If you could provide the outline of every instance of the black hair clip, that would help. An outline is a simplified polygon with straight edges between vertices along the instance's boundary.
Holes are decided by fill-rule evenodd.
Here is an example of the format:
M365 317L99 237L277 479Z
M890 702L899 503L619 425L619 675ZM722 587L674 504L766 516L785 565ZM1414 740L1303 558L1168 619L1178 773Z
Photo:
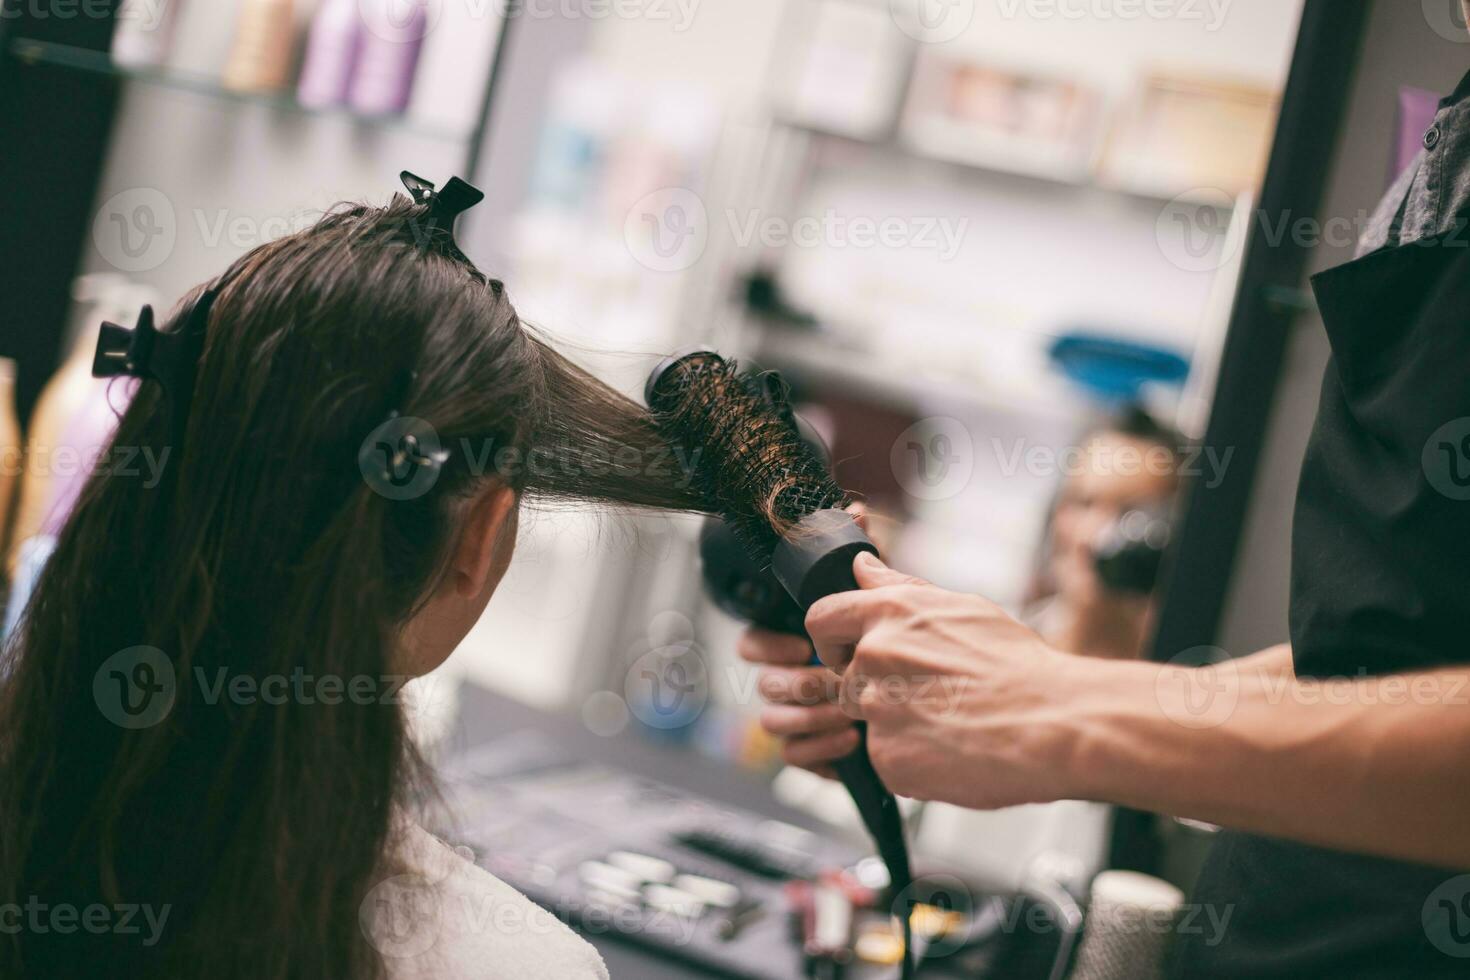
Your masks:
M429 206L430 219L436 227L443 228L452 238L456 221L461 214L481 202L485 196L482 191L458 177L453 177L441 188L436 190L434 184L405 170L400 175L406 189L416 203Z
M441 445L436 430L424 419L400 415L395 409L360 447L358 459L359 467L371 486L380 493L394 499L406 499L418 496L433 486L451 453Z
M182 437L204 340L205 326L218 290L210 289L201 294L178 329L168 332L157 331L152 305L143 305L133 330L111 322L103 322L99 333L91 373L96 379L126 376L158 382L170 400L176 444Z

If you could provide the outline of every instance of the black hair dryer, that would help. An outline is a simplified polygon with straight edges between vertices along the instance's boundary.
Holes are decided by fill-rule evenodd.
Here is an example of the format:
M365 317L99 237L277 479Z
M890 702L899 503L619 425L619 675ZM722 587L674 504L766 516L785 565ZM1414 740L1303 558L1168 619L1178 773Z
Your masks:
M878 551L850 515L829 505L791 515L795 530L775 543L768 565L755 556L729 525L711 518L703 529L700 543L702 575L712 601L732 615L766 629L805 637L805 610L825 595L857 589L852 566L857 553ZM905 944L900 975L910 978L914 967L911 915L912 879L901 811L873 767L864 745L831 765L848 791L887 869ZM820 447L810 432L803 432L788 403L783 380L772 371L759 377L767 417L774 416ZM668 359L651 373L644 397L656 414L668 410L659 397L660 384L670 369L688 357L706 358L712 371L732 370L716 353L697 351ZM702 436L700 415L691 420L677 416L660 424L672 427L681 438L690 427L696 440ZM761 412L748 404L741 408L761 422ZM829 502L833 494L829 489L821 495ZM859 737L865 737L865 726L858 724Z
M804 611L791 597L769 568L760 566L755 562L727 524L717 519L708 518L700 532L700 553L703 578L707 593L719 608L736 618L768 630L804 636Z
M1137 508L1124 513L1101 530L1093 543L1094 564L1100 581L1110 591L1123 594L1147 595L1153 592L1157 584L1172 533L1169 513L1162 509Z

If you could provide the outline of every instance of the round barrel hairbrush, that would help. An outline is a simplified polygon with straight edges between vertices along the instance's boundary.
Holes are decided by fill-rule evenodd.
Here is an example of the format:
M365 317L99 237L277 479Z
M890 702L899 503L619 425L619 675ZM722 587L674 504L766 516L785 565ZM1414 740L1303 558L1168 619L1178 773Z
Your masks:
M678 449L691 483L703 499L706 511L724 518L707 526L701 537L704 580L718 606L765 628L804 635L805 610L823 596L858 589L851 567L857 553L878 551L845 508L852 502L835 481L821 451L803 437L787 404L783 384L771 373L758 378L740 374L734 363L711 351L699 350L671 356L654 368L645 389L646 402L664 437ZM906 896L912 881L902 819L895 797L882 784L861 741L857 751L834 765L888 869L893 894ZM911 950L908 909L899 910L907 951ZM904 976L910 975L911 952L905 952Z

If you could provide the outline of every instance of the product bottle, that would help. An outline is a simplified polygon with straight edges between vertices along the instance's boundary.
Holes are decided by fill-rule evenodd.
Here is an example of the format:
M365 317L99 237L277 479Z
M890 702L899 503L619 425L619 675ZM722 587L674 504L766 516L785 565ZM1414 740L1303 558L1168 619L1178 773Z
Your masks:
M115 460L102 456L138 385L134 379L93 379L91 387L61 432L59 444L66 457L59 459L50 483L48 498L40 530L45 535L57 536L78 501L81 490L98 465L114 468L117 477L156 480L155 469L169 461L152 454L119 454Z
M240 13L246 0L198 0L184 3L178 11L174 32L174 39L165 64L172 71L202 79L218 80L229 61Z
M370 115L401 113L409 103L419 53L430 26L425 5L421 0L362 0L363 24L362 42L351 88L350 104L358 112Z
M30 416L25 438L25 460L17 491L18 499L7 551L7 568L13 575L19 553L27 541L57 523L53 518L60 494L71 494L70 484L92 459L71 441L98 428L90 423L78 425L78 419L108 418L107 429L100 442L110 435L112 414L103 403L109 400L121 410L132 389L91 377L91 367L101 322L105 320L131 326L143 304L158 301L152 290L141 288L114 274L96 274L80 277L72 290L78 311L75 338L64 361L45 386Z
M438 18L425 38L412 88L409 115L424 123L458 132L470 133L477 121L486 84L494 62L498 38L503 26L506 3L475 4L466 1L445 3L438 11Z
M21 436L14 400L14 392L16 365L13 360L0 357L0 544L8 545L8 532L10 525L11 509L22 468L23 458Z
M292 0L245 0L238 19L234 41L221 82L227 88L244 92L270 92L280 90L288 84L291 65L295 23Z
M347 99L363 31L357 0L325 0L312 22L298 88L298 98L303 106L318 108L344 104Z
M95 381L89 374L99 326L93 324L79 334L68 357L45 386L32 412L25 441L26 451L24 469L19 486L19 500L8 549L8 569L13 575L19 547L26 541L40 532L50 510L59 474L69 465L63 445L63 434L73 418L96 392Z
M180 0L155 0L151 3L140 0L124 0L117 13L117 25L112 44L112 56L115 63L125 67L154 67L165 62L172 44Z

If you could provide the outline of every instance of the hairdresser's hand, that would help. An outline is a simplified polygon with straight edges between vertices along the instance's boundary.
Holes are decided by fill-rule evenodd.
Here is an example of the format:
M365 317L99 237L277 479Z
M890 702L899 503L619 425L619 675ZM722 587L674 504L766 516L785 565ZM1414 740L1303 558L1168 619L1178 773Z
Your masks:
M853 719L837 705L841 679L825 666L812 663L814 649L805 638L753 628L742 634L736 650L744 660L761 666L757 689L767 705L760 718L762 728L781 741L783 761L835 779L829 764L852 753L860 742ZM859 525L876 540L879 532L872 527L872 517L861 503L847 508Z
M871 556L860 555L853 566L861 590L830 596L813 605L805 622L823 662L842 674L841 708L868 723L867 747L877 772L895 794L982 809L1066 798L1070 793L1065 773L1073 740L1067 729L1073 698L1084 696L1090 676L1087 659L1058 652L987 599L950 592L892 570Z
M854 721L838 703L842 679L823 665L812 665L813 646L803 637L751 628L742 635L736 649L743 659L761 666L757 690L767 703L759 719L764 730L781 740L783 761L831 777L829 764L852 753L860 743Z

